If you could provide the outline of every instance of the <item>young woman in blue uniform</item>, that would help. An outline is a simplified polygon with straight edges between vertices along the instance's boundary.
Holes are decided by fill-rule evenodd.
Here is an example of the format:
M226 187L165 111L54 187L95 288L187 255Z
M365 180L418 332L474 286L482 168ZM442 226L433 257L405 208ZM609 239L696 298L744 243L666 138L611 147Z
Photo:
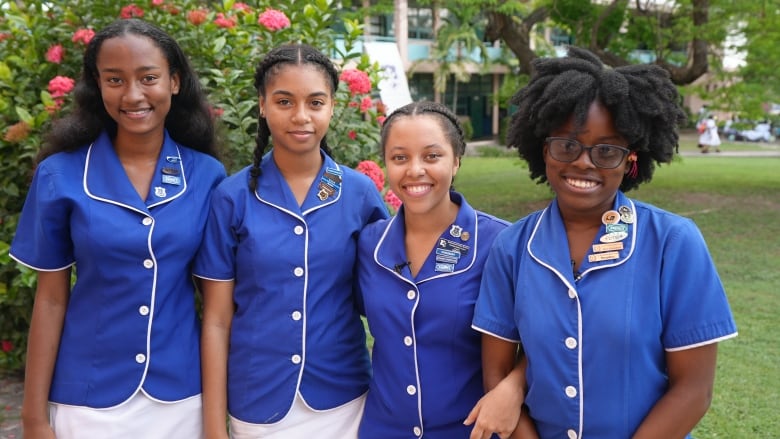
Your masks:
M591 52L571 47L567 58L536 60L536 75L512 100L520 108L512 122L508 139L529 165L531 177L550 185L556 197L546 209L529 215L498 236L487 262L473 323L482 332L487 378L493 385L512 369L519 342L527 359L527 407L541 438L685 438L707 411L712 396L718 342L736 336L736 327L721 283L702 236L693 221L627 197L624 193L651 179L655 163L670 163L678 143L677 127L685 118L676 89L663 68L645 65L605 68ZM507 377L517 386L526 387L512 372Z
M353 290L357 235L366 224L387 217L387 210L374 184L367 177L332 160L325 137L333 112L339 74L327 57L307 44L283 45L269 52L256 69L255 84L259 94L259 130L253 164L227 179L215 190L204 243L197 259L195 273L204 280L203 368L206 435L210 438L226 438L225 413L229 412L231 438L354 438L365 399L370 369L364 329L355 305Z
M55 123L45 142L11 248L11 257L39 272L30 332L22 416L25 438L52 437L170 438L202 436L199 336L191 264L202 238L210 192L226 174L216 157L214 129L205 96L185 55L170 35L140 20L119 20L97 33L88 45L83 58L83 72L75 91L75 108L71 114ZM71 288L71 274L77 275Z
M369 225L361 233L358 248L358 273L362 304L374 342L372 354L373 375L359 434L360 438L467 438L471 429L462 423L483 393L479 334L470 327L484 262L493 239L508 223L472 208L451 186L465 150L463 131L457 118L444 106L431 102L417 102L399 108L386 119L382 128L381 145L390 188L404 202L395 217Z

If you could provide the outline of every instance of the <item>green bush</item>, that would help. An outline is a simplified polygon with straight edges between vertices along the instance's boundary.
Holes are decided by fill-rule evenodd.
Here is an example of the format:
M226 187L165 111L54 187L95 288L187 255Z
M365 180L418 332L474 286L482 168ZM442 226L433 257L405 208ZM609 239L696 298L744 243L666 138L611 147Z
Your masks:
M257 98L253 83L254 68L263 55L274 46L287 42L304 42L319 48L344 69L356 69L366 73L374 90L380 70L355 46L363 32L358 20L339 15L342 11L333 0L265 0L243 3L231 1L158 0L103 2L76 0L65 2L0 0L0 50L3 54L0 64L0 223L0 368L12 369L22 367L34 291L35 273L24 269L8 258L8 247L14 233L41 139L52 119L70 108L69 96L62 88L50 87L50 81L56 77L78 79L86 33L98 30L117 18L138 17L156 24L176 38L189 56L207 91L223 137L225 164L231 173L251 162L257 118ZM379 134L377 106L370 93L351 91L343 80L337 93L337 107L327 139L337 160L352 167L363 159L376 159ZM291 25L278 29L258 22L268 9L284 11Z

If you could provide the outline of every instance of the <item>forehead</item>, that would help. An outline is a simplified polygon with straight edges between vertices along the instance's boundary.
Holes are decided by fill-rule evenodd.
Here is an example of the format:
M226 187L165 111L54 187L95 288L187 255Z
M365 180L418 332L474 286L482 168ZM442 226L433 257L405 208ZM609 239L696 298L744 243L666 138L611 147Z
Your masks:
M614 124L614 119L608 108L603 105L599 100L591 102L584 121L580 127L574 113L570 115L564 124L560 127L552 132L554 134L560 134L565 133L569 135L575 135L586 134L597 137L611 137L618 134L617 130Z
M387 137L387 148L400 147L424 147L434 145L452 147L444 132L441 121L437 116L426 114L420 115L405 115L398 118L390 125Z
M163 52L155 43L151 38L133 34L125 34L120 36L107 39L102 43L98 51L96 61L98 65L107 64L126 66L133 64L153 65L161 67L167 67L168 63Z
M331 94L333 91L329 79L324 71L319 66L312 64L296 64L286 63L278 66L271 71L268 77L265 89L267 94L273 93L280 90L297 94L308 95L319 93Z

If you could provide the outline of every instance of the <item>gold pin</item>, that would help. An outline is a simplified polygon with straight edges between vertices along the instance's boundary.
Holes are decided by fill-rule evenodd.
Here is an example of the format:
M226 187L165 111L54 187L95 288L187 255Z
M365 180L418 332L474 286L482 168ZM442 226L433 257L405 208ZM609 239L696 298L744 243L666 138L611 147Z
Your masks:
M602 223L606 225L607 224L615 224L619 223L620 219L620 215L617 211L613 210L609 210L602 215Z
M622 242L610 242L612 243L596 244L592 245L593 252L600 252L613 251L622 250L624 247Z
M588 257L589 262L596 262L610 260L619 259L619 252L615 251L613 252L600 253L594 254L590 254Z

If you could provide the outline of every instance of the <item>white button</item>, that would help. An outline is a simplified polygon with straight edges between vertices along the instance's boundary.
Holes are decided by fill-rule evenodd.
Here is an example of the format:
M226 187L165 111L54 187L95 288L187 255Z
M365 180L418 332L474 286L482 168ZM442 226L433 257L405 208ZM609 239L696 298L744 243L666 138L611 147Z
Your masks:
M413 431L414 435L418 437L421 436L422 432L420 428L421 427L415 426L413 429Z
M145 355L140 353L136 355L135 359L137 363L144 363L146 359Z
M410 336L406 336L405 338L404 336L404 344L407 346L411 346L413 341L411 337Z
M406 390L409 395L414 395L416 392L416 387L412 385L408 385Z
M577 396L577 391L575 387L571 386L567 386L565 389L565 392L568 397L573 398Z
M147 259L143 261L143 264L145 268L152 268L154 265L153 261L151 259Z
M300 277L303 275L304 271L301 267L296 267L294 270L294 274L296 277Z
M407 293L407 298L410 300L414 300L416 296L416 292L413 290L409 290Z
M301 357L301 356L296 354L291 357L291 359L292 363L297 364L299 364L300 363L302 358Z
M296 235L300 235L302 234L304 230L302 226L299 225L294 227L294 232Z
M152 223L152 219L150 217L146 217L142 220L142 224L147 226L151 224Z
M292 319L296 321L300 320L302 316L301 312L297 311L294 311L291 316L292 316Z
M573 299L576 297L576 293L575 290L571 289L568 292L569 297Z
M571 429L567 430L567 435L569 439L577 439L577 434L575 430Z
M144 306L139 307L139 314L143 315L144 316L148 315L150 310L148 306L142 305Z
M577 341L576 339L572 337L568 337L567 339L566 337L565 343L566 347L570 349L573 349L577 347Z

